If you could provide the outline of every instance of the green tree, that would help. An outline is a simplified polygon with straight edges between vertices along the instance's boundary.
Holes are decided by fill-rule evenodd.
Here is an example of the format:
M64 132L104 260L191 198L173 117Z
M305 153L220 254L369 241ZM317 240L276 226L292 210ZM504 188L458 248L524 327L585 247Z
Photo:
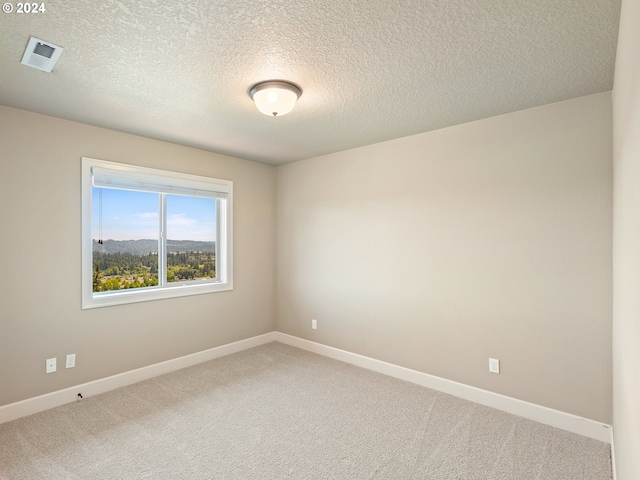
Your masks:
M102 291L101 284L101 278L102 276L100 270L100 264L97 260L95 263L94 261L93 283L93 291L95 292Z

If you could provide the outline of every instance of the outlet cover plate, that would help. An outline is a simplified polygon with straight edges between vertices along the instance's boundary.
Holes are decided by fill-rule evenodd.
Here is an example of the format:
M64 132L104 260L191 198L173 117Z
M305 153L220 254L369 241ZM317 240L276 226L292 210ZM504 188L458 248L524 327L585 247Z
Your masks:
M499 374L500 372L500 363L499 359L489 358L489 372Z
M66 357L66 368L74 368L75 366L76 358L76 354L68 354Z
M46 373L52 373L56 371L56 365L57 361L56 358L46 359Z

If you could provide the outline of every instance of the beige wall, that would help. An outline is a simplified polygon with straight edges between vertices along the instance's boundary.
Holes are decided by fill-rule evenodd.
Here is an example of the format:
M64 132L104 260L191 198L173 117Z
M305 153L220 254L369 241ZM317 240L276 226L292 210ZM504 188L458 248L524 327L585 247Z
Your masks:
M640 3L636 0L623 0L622 6L613 98L614 154L614 200L613 265L614 298L613 309L613 364L614 430L618 480L636 480L640 478Z
M268 332L274 331L275 169L265 165L8 108L0 107L0 405L5 404ZM234 180L234 291L81 311L81 265L80 172L82 156ZM58 357L58 372L45 375L45 358ZM64 370L64 355L77 353L77 368Z
M611 94L604 93L274 168L247 161L8 108L0 106L0 266L0 405L276 330L604 422L611 422L611 192ZM234 291L83 311L80 307L80 160L84 156L234 180ZM77 353L77 368L45 375L44 359L56 356L61 364L66 353ZM487 371L488 356L502 359L502 373L494 376ZM274 283L275 251L278 259L277 296ZM319 330L310 330L311 317L319 321Z
M278 273L277 327L279 331L603 422L611 423L612 195L611 95L603 93L278 167L277 236ZM502 374L488 374L489 356L501 359ZM318 319L318 330L311 330L311 318Z

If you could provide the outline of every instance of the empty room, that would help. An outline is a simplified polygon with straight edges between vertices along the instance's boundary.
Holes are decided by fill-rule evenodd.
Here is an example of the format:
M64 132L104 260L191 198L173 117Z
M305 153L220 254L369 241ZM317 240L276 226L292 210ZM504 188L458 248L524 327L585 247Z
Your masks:
M435 0L340 2L334 0L248 1L91 0L78 2L3 2L0 29L0 479L391 479L638 480L640 476L640 2L633 0L467 2Z

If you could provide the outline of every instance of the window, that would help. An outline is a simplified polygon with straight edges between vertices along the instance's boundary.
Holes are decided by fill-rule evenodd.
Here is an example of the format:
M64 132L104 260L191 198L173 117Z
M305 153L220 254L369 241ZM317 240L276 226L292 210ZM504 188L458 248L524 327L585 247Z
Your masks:
M229 290L232 289L231 261L232 207L232 181L223 180L132 166L83 157L82 162L82 309Z

